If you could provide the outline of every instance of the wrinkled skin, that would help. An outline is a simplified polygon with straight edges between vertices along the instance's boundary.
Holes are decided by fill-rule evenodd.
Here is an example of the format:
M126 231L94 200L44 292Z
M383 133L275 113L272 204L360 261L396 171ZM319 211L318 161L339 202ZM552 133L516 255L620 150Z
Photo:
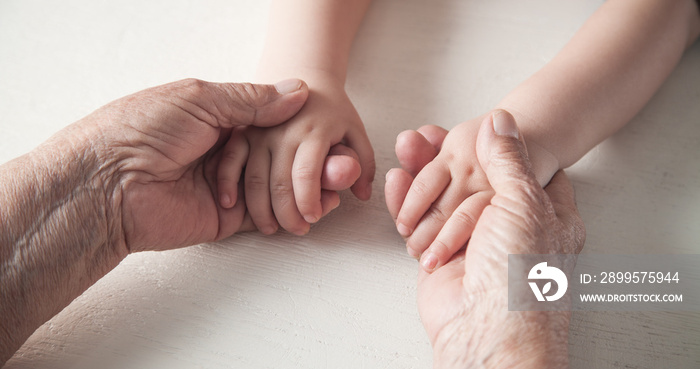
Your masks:
M534 342L553 342L545 349L561 354L552 356L561 362L566 362L566 341L569 316L567 312L507 312L507 255L515 253L550 254L578 253L584 244L585 232L574 202L573 188L563 172L558 172L544 191L539 185L530 169L524 144L520 140L496 135L492 127L492 116L488 116L480 128L477 143L478 159L496 193L479 218L466 248L459 252L438 270L428 273L421 268L418 279L418 305L422 321L435 350L436 360L454 360L460 364L476 363L477 358L489 356L503 365L510 359L502 357L515 346L513 337L521 337L532 331L551 333L551 337L542 337ZM387 176L386 192L387 206L395 219L415 173L435 157L447 132L435 126L426 126L397 144L396 152L404 169L392 169ZM535 362L541 358L532 355L529 359ZM508 119L513 120L509 113L501 112ZM528 329L533 324L541 329Z
M255 229L247 212L241 180L234 184L234 191L228 204L223 204L218 188L227 173L220 166L223 144L243 126L268 127L284 122L295 115L305 102L309 90L300 80L298 90L282 95L269 85L238 84L218 84L195 80L185 80L142 91L109 104L77 123L88 135L100 163L104 183L114 183L114 189L109 196L117 209L114 213L121 213L117 220L122 222L125 244L130 252L145 250L160 250L226 238L236 232ZM340 190L350 187L359 174L356 156L352 150L339 145L325 161L324 186L332 190ZM338 206L339 198L334 191L323 191L335 196L324 196L323 210L325 214ZM247 145L243 145L243 150L238 153L247 156ZM345 177L340 177L335 173L343 173Z

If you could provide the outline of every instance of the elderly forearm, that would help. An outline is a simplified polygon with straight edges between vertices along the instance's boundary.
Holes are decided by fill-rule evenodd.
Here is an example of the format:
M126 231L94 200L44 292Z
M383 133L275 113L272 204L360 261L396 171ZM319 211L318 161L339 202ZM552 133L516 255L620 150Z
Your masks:
M258 72L259 82L274 82L281 79L293 77L305 79L313 86L313 81L308 81L319 74L336 79L341 83L345 82L349 54L354 37L371 0L278 0L273 1L265 47Z
M535 159L533 163L540 179L543 170L550 176L558 169L571 165L597 144L627 123L650 99L679 61L684 51L697 37L700 30L700 16L695 0L668 1L664 0L609 0L591 17L557 56L537 73L510 93L498 106L513 113L529 146L538 144L556 158L554 165L549 161L549 170L541 168L541 160Z
M0 277L0 366L9 359L34 330L61 310L97 280L118 264L126 254L118 224L112 220L117 218L108 205L113 199L108 189L116 186L101 179L111 177L99 160L89 142L79 138L85 133L79 128L69 128L26 155L0 166Z

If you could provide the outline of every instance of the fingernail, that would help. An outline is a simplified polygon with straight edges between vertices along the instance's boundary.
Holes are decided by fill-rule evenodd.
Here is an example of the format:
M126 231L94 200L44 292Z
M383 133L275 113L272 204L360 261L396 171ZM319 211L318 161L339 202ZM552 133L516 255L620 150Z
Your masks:
M409 237L412 232L412 230L408 227L401 223L398 223L397 225L397 229L400 235L401 235L404 237Z
M287 94L298 90L301 88L302 84L301 80L297 79L289 79L278 82L274 85L279 94Z
M505 112L501 110L498 110L493 113L492 117L493 123L493 127L496 134L502 136L509 136L518 140L519 136L518 129L513 119Z
M426 252L428 253L424 253L421 259L420 263L424 270L431 272L434 270L437 265L438 261L437 257L434 253L430 252Z
M313 223L317 222L319 218L313 215L305 215L304 218L307 223Z
M221 206L225 208L229 208L231 205L231 199L229 195L225 193L221 193L223 194L220 194L220 200Z

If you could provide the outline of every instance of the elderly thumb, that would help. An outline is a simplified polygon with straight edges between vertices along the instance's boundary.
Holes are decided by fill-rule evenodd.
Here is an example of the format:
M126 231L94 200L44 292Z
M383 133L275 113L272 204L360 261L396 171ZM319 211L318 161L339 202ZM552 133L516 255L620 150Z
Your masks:
M308 87L304 81L297 79L288 79L272 85L244 83L224 83L218 84L218 95L216 100L219 102L217 110L224 115L222 125L229 127L245 125L264 127L273 126L285 122L296 114L303 106L309 94Z
M526 148L513 116L505 110L496 110L485 118L480 128L476 143L477 149L477 157L481 166L485 172L489 182L498 195L512 195L524 190L530 186L541 188L532 171Z

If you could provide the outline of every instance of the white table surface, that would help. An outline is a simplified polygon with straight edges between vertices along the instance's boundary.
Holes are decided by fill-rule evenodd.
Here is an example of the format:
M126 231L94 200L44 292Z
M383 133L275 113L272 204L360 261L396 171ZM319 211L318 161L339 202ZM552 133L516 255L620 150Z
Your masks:
M415 309L416 262L408 256L383 204L384 172L397 163L392 150L397 133L431 122L448 128L488 110L515 85L549 61L602 1L596 0L461 1L457 0L375 0L360 30L352 54L347 87L375 146L378 168L372 200L364 204L345 193L342 206L320 222L303 238L283 233L268 237L252 234L241 235L216 243L168 252L134 254L34 334L5 367L9 368L428 368L432 353ZM263 44L269 1L219 0L200 1L72 0L58 1L0 0L0 163L23 154L66 125L115 98L154 85L189 77L218 81L251 81ZM628 126L600 145L569 171L577 190L577 200L589 234L584 253L700 254L700 43L690 48L674 73L649 104ZM700 313L625 313L573 313L569 351L573 368L700 368Z

